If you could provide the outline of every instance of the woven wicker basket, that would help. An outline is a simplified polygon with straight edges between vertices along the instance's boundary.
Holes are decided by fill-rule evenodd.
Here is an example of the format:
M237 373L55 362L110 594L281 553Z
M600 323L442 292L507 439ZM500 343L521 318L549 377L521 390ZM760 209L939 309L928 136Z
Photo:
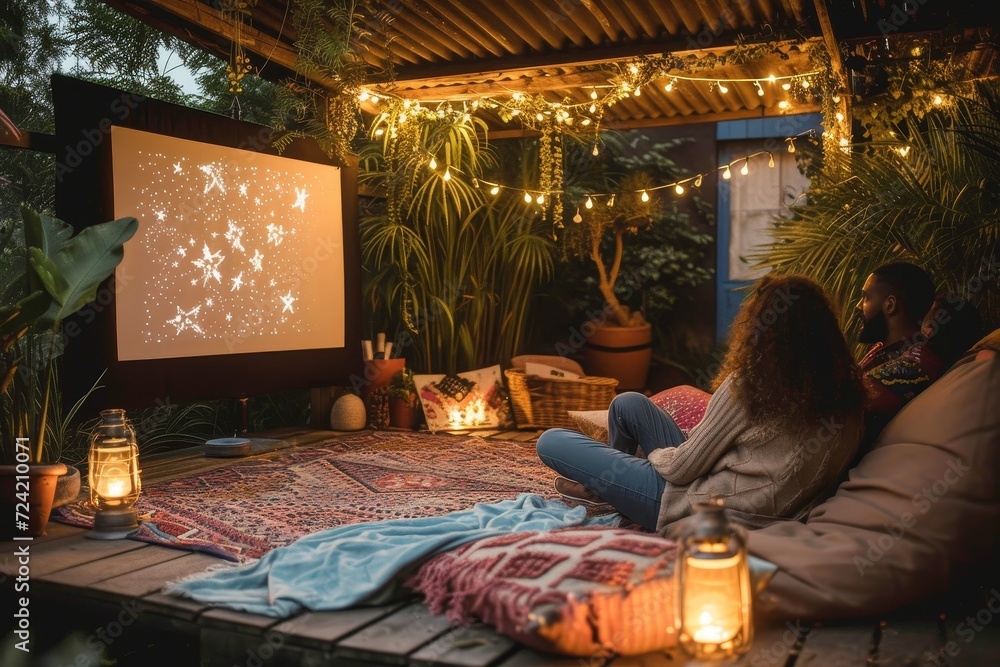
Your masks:
M539 429L559 427L575 428L577 423L568 415L569 411L606 410L614 396L618 381L612 378L583 376L575 379L549 378L525 375L522 371L513 368L505 371L516 423L519 429Z

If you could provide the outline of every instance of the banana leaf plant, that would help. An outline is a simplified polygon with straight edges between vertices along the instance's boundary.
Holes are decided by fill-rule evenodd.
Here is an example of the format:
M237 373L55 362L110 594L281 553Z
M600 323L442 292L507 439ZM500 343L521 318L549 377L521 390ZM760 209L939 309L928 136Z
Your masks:
M0 388L1 419L0 432L5 448L12 446L16 438L27 437L31 445L31 463L49 462L61 442L49 447L48 437L56 430L50 419L61 401L58 385L57 363L65 342L61 331L63 321L96 298L100 284L110 276L123 257L125 243L138 229L137 219L128 217L91 226L75 234L71 226L60 220L22 207L20 229L23 233L23 245L15 223L0 234L0 246L9 279L0 288L0 354L3 360L2 384ZM12 458L4 449L5 458Z

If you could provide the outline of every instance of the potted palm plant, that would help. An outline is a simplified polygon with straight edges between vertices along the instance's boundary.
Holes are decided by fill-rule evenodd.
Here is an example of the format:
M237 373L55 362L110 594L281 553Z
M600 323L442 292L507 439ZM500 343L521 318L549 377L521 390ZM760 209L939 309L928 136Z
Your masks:
M109 277L123 257L123 245L136 231L138 224L136 218L123 218L89 227L74 235L73 227L55 218L39 214L23 206L20 222L9 223L0 234L0 251L3 255L7 278L0 287L0 338L4 372L0 389L0 449L4 466L0 464L0 505L12 505L17 522L4 522L2 530L28 535L40 534L46 525L58 477L67 471L60 459L59 430L63 425L55 417L62 399L58 387L58 360L65 342L62 321L96 298L99 285Z

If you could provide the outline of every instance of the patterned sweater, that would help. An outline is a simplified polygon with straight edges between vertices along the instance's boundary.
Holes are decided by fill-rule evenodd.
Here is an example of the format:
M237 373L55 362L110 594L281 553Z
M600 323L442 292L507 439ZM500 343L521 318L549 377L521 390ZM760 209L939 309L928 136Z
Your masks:
M726 507L745 515L753 515L747 523L763 526L780 518L795 518L820 497L851 461L860 441L863 421L861 411L842 419L825 418L800 432L783 432L769 427L751 426L746 410L732 397L731 378L726 378L711 398L702 421L691 430L689 438L679 446L656 449L648 455L648 460L667 483L663 496L657 524L657 531L664 534L669 525L693 513L695 504L715 496L722 498Z

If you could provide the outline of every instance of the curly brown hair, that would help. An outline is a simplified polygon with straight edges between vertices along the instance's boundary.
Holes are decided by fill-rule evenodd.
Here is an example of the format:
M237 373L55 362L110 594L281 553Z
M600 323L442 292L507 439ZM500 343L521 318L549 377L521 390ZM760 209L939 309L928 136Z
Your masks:
M864 394L861 372L849 350L832 305L822 286L806 276L791 274L762 277L742 306L733 324L729 349L714 383L715 389L729 375L733 376L732 390L735 398L747 411L753 424L775 424L793 427L814 424L822 417L842 417L863 408Z

